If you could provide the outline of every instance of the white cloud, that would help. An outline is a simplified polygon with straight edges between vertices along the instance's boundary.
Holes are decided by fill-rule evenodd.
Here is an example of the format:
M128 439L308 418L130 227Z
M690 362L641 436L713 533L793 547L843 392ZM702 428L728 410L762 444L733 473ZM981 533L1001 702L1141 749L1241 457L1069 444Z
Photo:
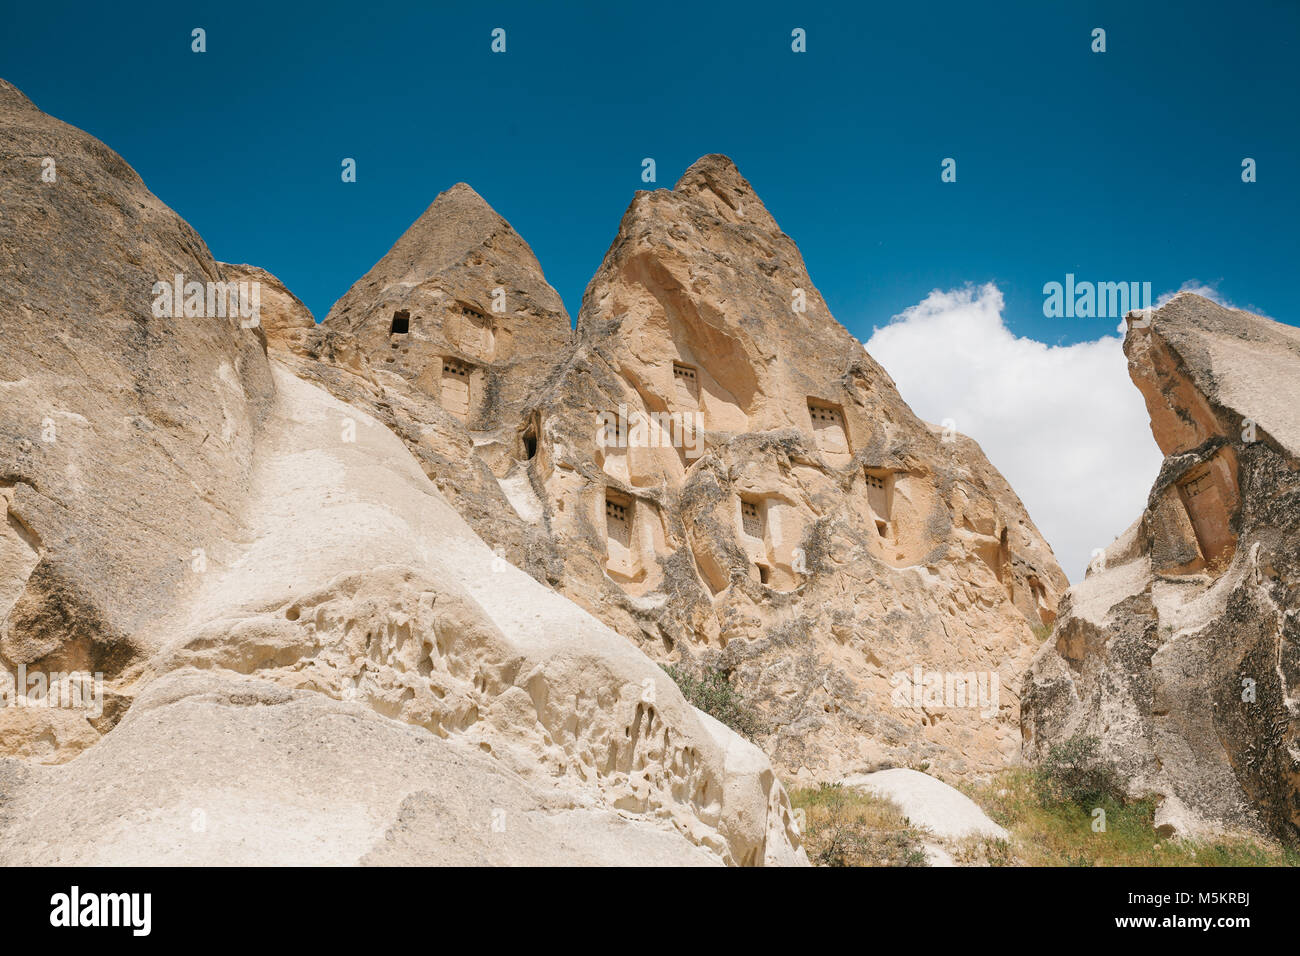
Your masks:
M1094 548L1107 546L1141 514L1162 458L1150 432L1143 399L1129 378L1119 336L1067 346L1053 346L1011 334L1002 320L1003 296L993 283L981 287L944 292L936 291L873 333L866 350L887 370L916 414L931 423L953 418L959 431L975 439L1019 495L1071 580L1080 581Z

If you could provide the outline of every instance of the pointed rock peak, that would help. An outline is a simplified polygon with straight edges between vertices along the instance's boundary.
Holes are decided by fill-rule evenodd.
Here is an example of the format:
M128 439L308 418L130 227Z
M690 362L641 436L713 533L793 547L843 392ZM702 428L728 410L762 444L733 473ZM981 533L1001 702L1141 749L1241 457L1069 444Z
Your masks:
M733 160L724 154L716 153L703 156L694 162L686 171L678 182L675 188L680 189L691 180L702 176L725 177L732 177L744 182L738 168Z
M502 219L485 199L465 182L458 182L437 196L426 212L433 210L445 211L460 210L488 215L497 219Z
M417 237L421 244L427 244L432 240L440 247L439 239L451 240L458 248L467 243L477 245L494 233L503 230L511 230L509 223L502 217L469 185L461 182L440 193L397 242L400 247L408 237Z
M718 213L729 220L776 225L753 189L730 158L722 154L708 154L693 163L674 186L673 193L703 201L713 206Z
M512 227L470 186L461 182L442 192L402 234L369 275L381 274L389 281L421 282L450 268L460 268L468 262L484 259L484 245L498 245L505 259L520 262L540 273L540 268L531 249Z
M1253 313L1215 300L1190 291L1183 290L1174 294L1171 299L1153 313L1151 322L1174 323L1195 326L1204 330L1244 338L1253 338L1259 335L1271 335L1280 333L1284 337L1300 336L1293 327L1282 325L1265 316Z
M0 109L11 110L37 110L37 108L28 97L10 82L0 78Z
M1187 338L1193 336L1208 335L1261 345L1275 351L1290 351L1300 358L1300 329L1279 323L1267 317L1224 304L1190 291L1181 291L1151 313L1149 324L1143 324L1141 312L1132 311L1127 315L1128 331L1140 333L1148 329L1157 335L1168 338Z
M1186 453L1214 437L1231 437L1237 433L1236 426L1224 428L1221 410L1232 410L1300 457L1300 329L1187 292L1179 293L1152 314L1149 324L1142 324L1139 313L1130 313L1124 345L1131 377L1144 396L1151 419L1152 433L1166 456ZM1270 383L1266 391L1258 389L1261 382Z
M322 324L329 327L355 330L374 325L376 341L386 350L391 346L387 339L395 314L407 312L410 322L423 328L443 327L445 319L458 329L464 316L478 316L481 321L494 306L495 289L511 290L506 305L511 316L530 315L561 339L567 340L570 323L559 296L546 281L540 263L524 238L471 187L462 181L441 192L389 250L331 309ZM456 350L474 359L488 360L467 345ZM449 326L448 336L460 334Z

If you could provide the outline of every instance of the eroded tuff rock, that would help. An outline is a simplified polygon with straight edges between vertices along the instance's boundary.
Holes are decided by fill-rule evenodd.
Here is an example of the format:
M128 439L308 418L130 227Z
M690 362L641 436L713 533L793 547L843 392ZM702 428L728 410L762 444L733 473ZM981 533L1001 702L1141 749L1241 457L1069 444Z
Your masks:
M153 319L153 283L179 275L203 283L223 278L199 235L148 191L128 164L96 139L43 113L11 85L0 80L0 422L0 666L9 675L21 667L41 674L102 671L110 686L106 710L90 727L81 713L0 708L0 751L36 756L73 753L98 737L120 713L116 681L159 640L151 628L161 611L184 600L198 582L191 570L192 553L236 532L234 520L259 423L272 397L270 374L258 336L235 323Z
M784 772L824 780L887 763L939 762L950 775L993 769L1018 755L1018 678L1037 645L1031 627L1049 624L1067 580L1014 493L972 441L917 420L885 373L828 311L799 255L729 159L709 155L691 167L674 189L637 194L584 298L572 347L562 350L558 310L532 256L464 186L445 194L286 360L345 400L373 409L414 447L422 465L485 538L519 566L581 604L660 661L723 667L767 723L760 740ZM998 680L997 701L897 700L897 674ZM489 352L471 352L464 331L476 329L480 342L513 341L515 364L501 374ZM487 307L504 274L522 276L503 315ZM503 373L529 383L499 401L490 383ZM486 468L502 494L481 479ZM445 201L455 214L435 216ZM422 242L438 253L420 257Z
M430 478L471 526L509 561L549 585L558 583L561 565L556 540L512 504L528 494L516 462L529 438L521 425L551 369L567 355L572 336L569 317L525 241L467 185L459 183L437 197L390 251L337 302L324 322L317 326L309 311L273 275L251 266L223 266L241 275L258 275L272 291L263 319L271 351L297 373L384 423L402 439Z
M1153 795L1160 801L1155 822L1167 832L1196 836L1224 830L1261 831L1294 843L1300 840L1300 440L1300 331L1184 292L1154 313L1149 326L1131 314L1125 345L1131 377L1145 398L1154 438L1166 457L1143 513L1064 598L1053 636L1035 659L1026 680L1023 720L1026 755L1035 760L1076 732L1098 736L1105 756L1118 767L1132 796Z
M6 521L0 539L0 664L105 671L117 708L100 726L73 709L6 706L0 719L29 722L0 727L0 864L629 862L743 864L806 863L784 793L762 751L694 709L653 661L595 618L495 555L438 492L403 442L358 404L346 404L266 355L266 344L310 338L299 303L264 272L214 262L194 232L150 194L122 160L97 141L45 116L9 85L0 85L5 240L0 246L0 448ZM152 312L151 284L180 272L193 279L266 281L264 325L245 327L238 317L160 317ZM56 159L58 180L41 182L41 157ZM57 424L56 440L41 437L47 417Z

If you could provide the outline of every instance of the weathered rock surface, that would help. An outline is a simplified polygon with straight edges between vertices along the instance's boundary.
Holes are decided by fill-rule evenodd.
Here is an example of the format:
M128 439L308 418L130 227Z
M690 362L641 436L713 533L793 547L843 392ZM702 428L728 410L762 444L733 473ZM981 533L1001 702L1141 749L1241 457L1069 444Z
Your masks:
M1167 832L1197 836L1240 829L1300 842L1300 331L1184 292L1155 313L1148 327L1131 315L1125 345L1131 376L1146 400L1154 438L1166 457L1143 514L1064 598L1053 636L1035 659L1026 681L1023 719L1025 754L1033 760L1076 733L1094 735L1134 796L1153 795L1160 801L1155 822Z
M266 291L266 329L229 317L158 318L152 311L151 284L180 272L195 280L270 279L250 268L215 264L197 236L148 192L125 163L99 142L45 116L6 83L0 90L6 240L0 248L0 391L0 451L7 522L0 543L0 648L6 668L104 670L116 708L101 727L86 721L60 738L60 708L4 708L0 719L48 721L44 730L0 737L22 743L0 754L0 863L620 863L806 863L784 793L762 751L688 705L670 679L628 641L493 553L438 492L403 442L357 404L345 404L266 356L265 344L310 339L298 302L277 284ZM58 182L42 183L40 157L57 160ZM45 417L55 418L58 441L41 442Z
M161 610L184 600L198 583L191 571L192 552L231 534L259 423L272 396L269 370L257 335L233 323L152 317L153 283L179 275L203 283L223 278L199 235L148 191L128 164L97 140L42 113L11 85L0 80L0 420L0 671L11 676L19 667L46 674L99 670L109 681L109 701L92 728L80 714L0 710L0 754L11 749L39 759L76 752L110 726L120 710L113 686L159 639L151 627ZM51 168L56 181L43 181L43 168Z
M521 275L520 289L547 289L527 247L494 241L502 229L464 186L443 195L391 252L330 311L316 341L347 341L335 360L322 345L296 349L292 367L355 403L358 389L341 386L345 366L379 386L366 406L409 409L411 418L391 424L411 445L430 444L421 463L484 537L512 561L581 604L660 661L723 667L768 725L759 740L786 774L832 780L853 769L939 759L952 775L990 770L1018 756L1017 682L1037 643L1030 628L1049 622L1066 579L1016 496L972 441L918 421L884 372L830 314L797 252L729 159L711 155L694 164L673 190L638 193L586 294L572 347L561 350L557 307L541 292L506 300L523 317L507 321L485 307L502 274ZM468 413L449 358L490 382L493 361L470 353L438 325L450 322L500 342L504 328L515 343L513 374L530 384L502 403L470 388ZM454 282L448 280L440 230L477 230L485 248L512 251L491 275L472 272L469 246L455 245ZM900 675L970 680L970 701L896 693ZM496 478L510 508L465 463L469 447ZM973 683L995 675L1000 694L980 707ZM453 200L476 211L440 222L432 213ZM445 302L480 304L468 320ZM330 363L325 371L302 368L305 358ZM411 331L392 333L407 312ZM420 259L421 242L440 252ZM417 302L411 289L435 290Z
M1017 751L1017 668L1036 646L1030 626L1051 615L1066 579L1017 498L971 440L930 427L914 417L887 375L828 311L799 254L729 159L709 155L690 168L673 190L638 194L587 293L578 321L579 348L540 407L545 449L537 465L560 536L586 545L588 567L564 588L658 654L724 667L769 725L763 743L782 770L802 778L829 779L863 767L940 761L951 775L993 770ZM897 699L898 674L999 676L1000 697L982 709L972 701ZM676 448L636 439L638 423L651 435L665 412L694 422ZM593 442L591 420L626 408L628 442ZM627 507L630 545L618 542L617 504ZM566 561L577 566L579 549L567 546Z
M924 830L926 834L922 845L929 867L954 867L959 865L955 858L968 842L985 840L1002 841L1011 839L1008 832L989 818L975 802L953 787L925 773L905 768L894 768L866 774L851 775L842 781L842 785L889 800L903 813L910 825Z
M553 367L566 356L572 336L569 317L525 241L466 184L458 184L437 197L391 249L336 305L319 326L308 311L273 275L247 265L222 268L261 277L272 292L263 319L271 352L295 372L384 423L397 434L455 508L504 558L547 584L558 583L561 564L557 541L536 525L534 496L519 460L537 442L526 412Z
M894 768L869 774L855 775L843 779L842 785L888 799L895 803L913 825L924 828L936 837L945 840L959 840L974 837L1008 840L1008 832L989 818L976 803L954 788L924 773L904 768Z

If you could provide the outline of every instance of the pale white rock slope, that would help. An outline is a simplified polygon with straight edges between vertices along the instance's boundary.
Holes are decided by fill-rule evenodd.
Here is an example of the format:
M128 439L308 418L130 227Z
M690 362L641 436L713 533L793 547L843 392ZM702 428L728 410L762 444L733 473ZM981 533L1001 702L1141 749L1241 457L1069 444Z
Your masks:
M914 825L925 828L937 837L945 839L960 839L972 837L1008 838L1008 832L989 818L976 803L951 786L922 772L904 768L893 768L872 773L853 775L842 780L844 786L869 792L893 801Z
M895 768L875 772L848 776L841 784L892 801L902 812L913 826L926 830L935 840L923 844L930 866L952 866L957 865L945 845L971 839L1008 840L1009 835L1006 830L990 819L976 803L951 786L922 772L904 768Z
M522 864L806 864L784 792L760 750L688 705L672 681L640 651L582 610L494 555L438 493L398 438L372 419L273 364L274 402L259 432L238 534L216 543L199 589L155 629L166 636L135 683L140 692L115 730L69 763L50 767L0 759L0 863L9 864Z

